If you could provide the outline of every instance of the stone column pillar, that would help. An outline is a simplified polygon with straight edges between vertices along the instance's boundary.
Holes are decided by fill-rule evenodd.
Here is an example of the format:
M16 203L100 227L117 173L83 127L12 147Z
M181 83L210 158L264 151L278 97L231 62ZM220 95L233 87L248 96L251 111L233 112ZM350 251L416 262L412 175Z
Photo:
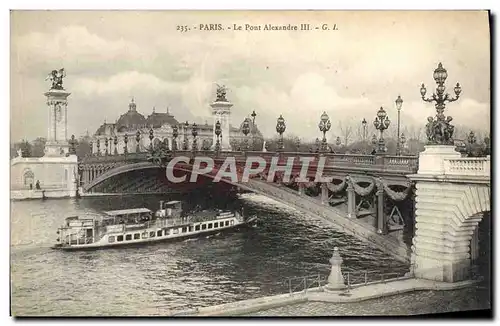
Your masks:
M348 218L354 218L356 217L355 206L355 196L356 196L353 184L351 183L353 182L348 176L346 182L348 183L347 186L347 191L346 189L348 200L348 210L347 214Z
M339 253L338 247L335 247L332 257L329 261L332 265L330 274L328 278L328 283L325 287L325 291L337 291L345 289L345 282L342 273L341 268L343 260Z
M379 180L377 180L376 202L377 212L377 233L381 234L385 234L387 233L385 217L384 208L384 192L382 182Z
M326 183L321 183L321 203L328 206L329 204L329 196L328 189Z

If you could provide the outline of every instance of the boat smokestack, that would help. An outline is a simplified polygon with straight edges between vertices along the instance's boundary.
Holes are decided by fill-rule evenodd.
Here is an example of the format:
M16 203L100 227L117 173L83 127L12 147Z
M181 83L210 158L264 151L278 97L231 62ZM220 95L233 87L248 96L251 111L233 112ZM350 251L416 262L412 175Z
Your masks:
M160 208L158 209L162 210L163 209L163 205L164 201L162 199L160 202Z

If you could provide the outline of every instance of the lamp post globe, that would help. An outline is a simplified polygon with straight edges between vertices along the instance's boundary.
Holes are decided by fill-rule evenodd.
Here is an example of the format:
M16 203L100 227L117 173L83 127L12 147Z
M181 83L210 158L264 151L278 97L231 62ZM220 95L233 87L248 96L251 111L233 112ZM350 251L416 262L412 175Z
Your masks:
M245 137L244 140L244 149L247 150L248 148L248 139L247 137L250 132L250 126L249 119L245 119L243 123L242 129L242 133L243 133Z

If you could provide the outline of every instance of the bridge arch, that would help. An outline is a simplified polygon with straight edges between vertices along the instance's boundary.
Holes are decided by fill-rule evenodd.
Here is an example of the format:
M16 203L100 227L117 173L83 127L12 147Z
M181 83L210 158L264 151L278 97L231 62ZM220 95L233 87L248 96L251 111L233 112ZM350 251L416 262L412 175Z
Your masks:
M412 247L412 263L415 276L430 279L449 282L454 282L466 279L470 276L472 255L477 241L476 235L479 223L483 218L485 212L490 212L490 189L489 182L474 184L425 181L419 181L416 185L416 210L415 215L416 229Z

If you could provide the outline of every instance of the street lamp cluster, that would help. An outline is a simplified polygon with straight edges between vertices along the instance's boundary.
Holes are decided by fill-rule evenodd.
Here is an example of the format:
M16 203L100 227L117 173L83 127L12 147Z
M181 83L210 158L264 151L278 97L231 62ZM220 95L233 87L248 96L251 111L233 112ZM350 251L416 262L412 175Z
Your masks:
M426 102L435 102L436 113L436 117L429 116L427 125L426 126L426 133L429 144L446 145L453 145L454 143L453 138L454 126L451 125L452 117L450 116L445 117L444 113L446 102L453 102L459 99L462 90L460 85L458 82L454 88L455 98L451 97L448 93L445 93L445 88L444 83L446 80L448 75L446 69L445 70L440 62L435 70L434 69L433 77L437 85L435 94L434 92L430 98L424 98L427 90L424 84L421 85L420 92L422 100Z
M377 113L377 115L373 123L374 123L375 128L380 131L380 136L378 142L378 153L382 153L386 152L385 139L384 141L383 134L384 130L388 129L390 125L390 121L385 110L381 107Z

